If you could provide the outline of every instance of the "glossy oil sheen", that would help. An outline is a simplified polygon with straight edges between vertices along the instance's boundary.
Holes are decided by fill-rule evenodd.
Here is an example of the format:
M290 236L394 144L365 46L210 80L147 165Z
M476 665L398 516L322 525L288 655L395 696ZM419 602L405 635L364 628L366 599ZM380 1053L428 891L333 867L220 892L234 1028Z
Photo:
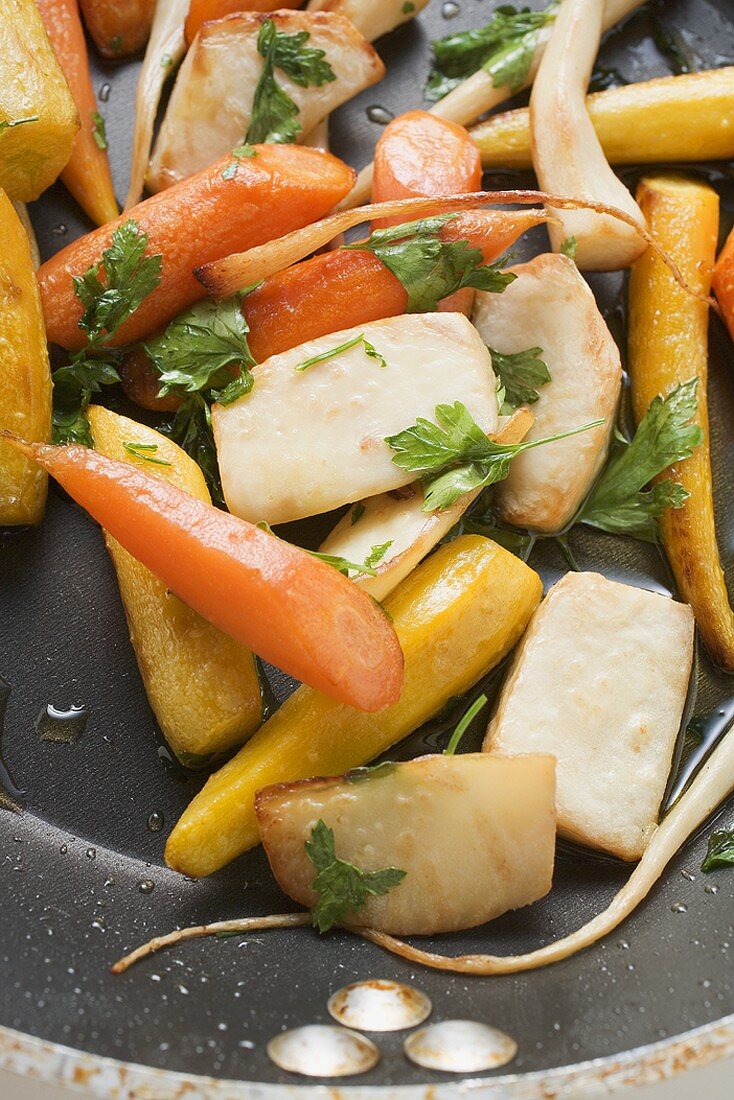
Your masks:
M683 849L643 907L609 939L559 966L528 974L472 981L414 968L338 932L321 941L308 929L194 942L145 962L120 979L111 977L107 965L128 948L179 923L283 911L288 905L272 882L261 850L254 851L208 881L191 882L163 868L165 836L202 780L164 762L129 644L112 570L96 527L55 489L43 527L0 535L0 673L11 685L1 754L23 796L24 815L0 813L1 971L0 1023L87 1051L193 1074L297 1084L268 1060L265 1045L279 1030L327 1020L326 1000L343 985L375 977L418 984L434 1004L433 1020L465 1018L491 1023L519 1041L512 1072L528 1072L609 1055L681 1033L734 1012L731 953L734 874L701 875L705 831ZM527 951L577 926L605 905L630 872L614 861L582 857L574 849L557 862L554 893L528 910L505 916L487 928L427 941L433 949L457 951ZM390 114L415 106L428 65L428 39L487 21L494 0L466 0L448 22L435 0L416 24L376 44L390 71L386 81L339 111L331 126L333 146L359 167L381 129L366 110L378 102ZM731 343L713 321L711 399L718 512L725 565L734 577L734 386ZM612 577L664 591L672 582L655 549L583 531L571 533L570 545L582 568L599 568ZM730 0L671 0L660 7L669 23L692 29L704 64L733 63L734 47ZM118 196L125 195L136 64L96 65L95 87L109 86L104 112ZM643 35L648 17L642 14L608 44L602 61L631 81L669 72L666 61ZM46 257L87 227L59 184L32 211ZM91 714L84 736L75 746L42 743L33 725L47 701L83 699ZM403 1058L401 1033L380 1036L381 1064L358 1080L365 1085L446 1084L446 1075L416 1067ZM443 746L468 703L458 700L443 716L391 753L403 756ZM709 714L734 696L734 685L701 659L694 715ZM591 279L618 338L624 317L623 276ZM562 553L549 541L532 554L548 585L567 569ZM730 168L711 167L723 200L722 231L732 225L734 190ZM288 530L316 547L327 525L308 519ZM463 743L466 750L478 747L485 726L480 717ZM280 673L269 673L278 700L293 688ZM164 828L153 832L146 823L153 812L164 817ZM721 825L734 823L734 804L721 814Z

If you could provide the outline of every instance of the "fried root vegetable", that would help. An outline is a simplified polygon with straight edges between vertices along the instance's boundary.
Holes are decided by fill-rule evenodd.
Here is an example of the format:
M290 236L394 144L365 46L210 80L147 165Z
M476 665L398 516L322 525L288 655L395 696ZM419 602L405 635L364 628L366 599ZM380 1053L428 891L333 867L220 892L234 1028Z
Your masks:
M650 251L634 265L630 285L629 360L635 421L640 422L656 395L666 395L680 383L695 376L699 378L697 408L694 420L704 433L704 439L690 457L672 467L663 475L682 485L689 495L680 508L668 508L660 520L663 543L682 597L692 606L702 638L715 664L728 671L734 671L734 620L717 543L712 485L707 388L708 362L708 309L705 303L681 292L667 270ZM704 295L710 290L718 227L718 197L710 186L678 176L655 176L641 181L637 196L653 232L678 265L689 283Z
M310 11L327 11L336 13L346 17L365 38L371 42L394 29L398 26L411 20L427 6L429 0L414 0L410 3L400 0L310 0L306 7Z
M283 892L311 910L321 929L334 913L315 881L317 870L308 853L318 821L332 830L336 857L368 874L389 867L404 872L404 878L382 895L370 896L359 909L352 909L340 923L401 935L429 935L471 928L540 899L551 889L555 850L555 760L549 755L504 757L475 754L433 755L330 779L308 779L269 787L256 793L257 824L271 868ZM340 903L338 881L333 885Z
M185 22L185 39L187 47L191 45L196 35L204 23L221 19L228 15L246 10L250 12L263 12L267 13L300 7L301 0L191 0Z
M74 290L73 276L80 276L101 260L102 253L110 244L113 232L129 219L135 222L139 231L148 235L148 255L163 255L160 283L116 333L113 343L124 344L143 339L203 296L203 289L192 273L195 266L212 261L235 249L263 243L286 227L302 226L325 214L348 188L354 172L333 156L310 149L287 145L256 146L256 155L238 162L234 174L223 179L223 170L233 162L229 156L180 184L139 204L120 219L75 241L46 262L38 273L49 341L75 351L83 346L86 338L78 323L84 309Z
M143 192L150 153L156 116L164 85L183 57L186 47L183 28L188 8L188 0L158 0L144 59L138 77L136 95L130 182L125 204L126 210L138 203Z
M185 765L227 751L243 743L261 724L263 707L259 675L252 653L217 629L172 594L158 577L106 534L106 542L116 573L133 647L150 705L169 746ZM87 410L96 451L164 479L202 502L211 503L201 469L178 445L154 430L97 405Z
M731 104L734 97L734 66L709 71L657 78L653 80L612 88L587 96L586 108L609 164L627 164L729 160L734 156L734 129L731 125ZM472 128L470 134L479 148L485 169L526 169L532 167L532 158L529 109L523 108L494 115Z
M82 208L97 225L103 225L117 217L118 209L111 176L104 125L99 112L89 69L86 42L79 13L78 0L36 0L50 40L68 83L78 110L81 126L76 136L69 161L61 174L62 181Z
M80 124L76 105L63 72L50 43L39 11L34 0L0 0L0 176L0 186L12 200L27 202L34 200L53 183L68 162Z
M643 216L628 190L616 176L607 162L586 108L586 92L602 34L603 0L564 0L552 28L549 41L536 75L530 102L530 119L534 166L540 187L545 190L597 200L622 210L644 224ZM574 239L576 243L575 259L581 270L611 270L629 266L645 250L645 243L632 227L608 216L582 210L570 212L555 211L557 222L548 225L554 251L560 251L563 240Z
M337 571L303 551L196 498L170 482L78 445L55 447L22 442L5 431L4 437L25 456L38 462L121 546L152 571L175 595L214 626L291 675L352 706L375 711L395 702L401 692L403 660L396 634L381 608Z
M713 280L713 288L724 320L731 336L734 341L734 231L732 229L715 265Z
M481 68L430 108L432 113L459 125L467 126L515 95L519 89L508 84L497 84L492 74ZM355 186L341 205L347 209L368 202L372 188L373 178L373 165L369 164L360 172ZM606 0L603 16L603 30L608 30L633 11L642 6L643 0ZM537 32L525 87L532 85L549 38L552 24L548 24Z
M478 489L468 493L444 510L428 514L423 510L424 498L420 483L415 483L395 492L380 494L358 502L344 516L320 547L320 553L338 557L350 562L361 563L385 548L371 572L363 572L353 577L353 582L361 586L376 599L383 600L451 530L483 490ZM526 437L533 422L533 414L526 408L520 408L498 430L493 439L498 442L517 443Z
M13 201L13 206L27 236L34 268L37 272L41 265L40 252L34 229L25 203Z
M184 813L168 840L165 856L170 867L195 877L211 874L260 840L253 803L258 788L322 774L340 774L371 761L441 710L451 698L462 694L506 656L521 636L540 599L542 586L538 575L510 553L481 536L463 536L442 547L415 570L386 601L405 656L405 682L400 700L380 715L369 717L305 687L295 692L229 763L212 776Z
M45 333L30 244L24 228L9 199L0 190L0 346L2 350L2 368L0 372L0 428L20 433L32 440L44 442L51 436L51 382ZM36 524L43 518L47 489L47 475L34 463L0 440L0 526Z
M535 422L527 438L541 438L567 431L580 424L602 419L605 423L589 431L522 454L514 460L507 478L497 486L495 500L503 522L545 533L559 532L570 522L587 495L605 460L621 387L622 372L619 352L590 290L574 263L563 255L545 254L512 269L518 277L501 296L477 291L472 320L486 344L505 356L537 348L539 358L546 364L550 380L537 387L537 399L532 405Z
M606 579L598 574L569 572L553 587L533 618L502 689L497 710L488 727L484 750L501 754L545 752L557 757L557 802L559 835L632 861L640 858L655 830L683 714L693 660L694 624L691 608L662 595Z
M323 51L323 63L331 73L329 78L293 76L276 66L277 85L296 107L298 138L305 137L326 115L365 88L380 80L386 71L378 55L349 22L338 15L282 11L270 15L244 11L202 26L180 68L156 142L146 181L152 192L161 190L189 176L242 143L254 119L259 81L266 61L258 50L261 29L267 20L277 35L308 35L307 48ZM261 135L248 140L263 141L269 139Z
M469 321L458 312L404 315L342 331L300 345L255 366L253 390L231 403L213 405L212 420L224 495L231 513L251 521L276 524L326 512L355 500L408 485L416 476L396 466L386 439L422 416L432 418L437 403L462 401L486 435L494 433L497 423L496 385L488 351Z
M156 0L79 0L85 24L97 48L104 58L118 59L135 53L143 47L148 39L152 26L156 4Z

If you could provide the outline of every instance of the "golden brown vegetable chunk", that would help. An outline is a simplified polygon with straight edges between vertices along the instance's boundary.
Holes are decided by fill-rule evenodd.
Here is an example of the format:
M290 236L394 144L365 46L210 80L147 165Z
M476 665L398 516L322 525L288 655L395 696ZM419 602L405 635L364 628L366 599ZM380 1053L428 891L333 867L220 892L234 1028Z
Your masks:
M12 431L28 440L47 442L51 431L51 384L45 332L29 238L10 200L0 190L0 427ZM47 475L38 466L22 456L5 442L0 442L0 525L37 524L43 516L47 489Z
M243 742L259 726L262 719L262 696L254 655L211 625L167 590L163 582L107 535L106 544L113 560L134 649L148 698L162 732L182 763L195 766L211 754L224 752ZM110 458L127 461L168 480L200 500L210 501L209 494L199 467L179 446L152 429L96 405L88 410L96 450Z
M157 0L80 0L80 5L86 26L97 48L105 58L118 58L135 53L145 45L150 33Z

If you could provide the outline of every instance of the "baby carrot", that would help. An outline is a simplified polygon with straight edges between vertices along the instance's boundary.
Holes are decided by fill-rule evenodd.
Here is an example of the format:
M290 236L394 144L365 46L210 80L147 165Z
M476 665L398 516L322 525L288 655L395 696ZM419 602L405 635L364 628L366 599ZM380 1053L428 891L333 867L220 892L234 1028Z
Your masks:
M243 11L268 12L298 8L302 0L191 0L184 32L187 45L190 45L203 23L209 21L218 20L230 14Z
M313 149L291 145L256 145L254 155L237 159L230 154L188 179L138 204L118 219L72 243L41 266L38 276L49 341L75 351L84 345L85 337L78 324L83 308L75 293L73 279L101 261L102 253L110 244L113 232L129 219L148 237L148 254L163 256L160 282L116 333L113 343L124 344L141 340L205 295L202 287L193 274L193 268L241 249L247 249L323 217L350 188L355 173L337 158Z
M136 52L144 46L149 36L156 4L156 0L80 0L81 8L86 26L98 50L104 57L119 58Z
M21 441L7 431L2 437L49 472L79 505L85 508L120 545L158 576L176 596L216 627L284 671L336 699L367 711L376 711L397 701L402 688L404 658L389 618L369 596L331 566L267 532L186 493L171 482L82 446L52 446Z
M78 0L36 0L47 33L68 83L79 113L81 126L75 140L70 159L61 175L62 180L75 199L97 225L103 225L117 217L119 212L115 198L108 157L106 139L90 75L86 42L79 14Z

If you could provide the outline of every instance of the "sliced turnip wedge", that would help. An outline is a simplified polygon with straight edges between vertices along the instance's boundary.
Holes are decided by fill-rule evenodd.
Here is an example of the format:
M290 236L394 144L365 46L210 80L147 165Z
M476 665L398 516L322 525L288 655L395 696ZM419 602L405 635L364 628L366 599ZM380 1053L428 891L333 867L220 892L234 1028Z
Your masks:
M245 141L253 116L254 101L265 62L257 47L262 24L270 20L278 34L292 36L306 32L308 49L324 51L323 61L330 66L331 74L327 79L303 77L301 84L276 66L274 74L278 86L297 108L298 137L304 137L335 108L383 77L385 68L375 51L345 18L335 14L285 11L273 13L242 12L203 25L193 42L178 75L156 143L147 178L149 189L158 191L193 174Z
M530 117L533 163L541 188L606 203L623 210L644 225L644 218L632 196L608 164L586 106L586 93L598 51L603 27L604 0L564 0L553 25L549 41L536 75L530 102ZM578 267L590 270L612 270L629 266L645 249L644 242L632 228L615 219L587 211L556 211L558 224L548 224L553 249L559 252L564 239L575 240Z
M408 485L415 476L393 464L393 452L384 440L421 417L431 418L438 403L462 401L486 435L494 434L497 424L496 384L489 354L472 324L460 313L434 313L397 316L315 339L265 361L253 369L253 390L230 405L214 405L212 417L223 488L230 512L256 522L280 523L325 512L347 503Z
M402 489L378 495L356 503L344 516L320 547L321 553L342 558L350 562L361 563L377 556L373 572L360 573L352 579L377 600L383 600L449 532L482 491L478 489L466 494L444 511L427 514L423 509L424 497L419 482ZM526 407L518 410L501 425L493 438L498 442L517 443L526 437L533 423L533 415Z
M315 779L269 787L257 793L256 810L262 841L273 872L284 893L312 910L320 898L314 884L317 869L306 848L319 821L333 831L336 857L368 873L390 867L406 873L387 893L368 897L363 906L343 919L345 924L401 934L431 934L471 928L543 897L551 887L555 845L554 758L538 754L510 757L465 754L460 756L436 755L351 773L334 779Z
M427 6L429 0L414 0L410 3L400 0L309 0L307 11L326 11L336 13L347 18L364 37L371 42L394 29L398 26L411 20Z
M548 752L558 760L558 825L560 835L631 861L640 858L655 830L685 705L693 659L694 619L691 608L664 595L612 581L596 573L568 573L552 588L531 621L500 694L497 710L489 725L483 749L491 753Z
M138 79L136 96L130 183L125 203L126 210L138 203L142 195L150 152L156 115L164 85L175 70L185 53L184 25L189 6L189 0L157 0L151 33Z
M527 437L532 439L561 433L581 423L601 419L605 422L595 429L522 454L514 460L507 478L499 484L494 498L503 522L545 533L559 532L570 522L589 491L605 460L620 391L622 374L619 351L588 286L573 262L563 255L546 254L511 269L518 277L500 296L477 291L472 320L486 344L506 357L537 347L551 379L537 388L538 399L532 405L535 422Z

